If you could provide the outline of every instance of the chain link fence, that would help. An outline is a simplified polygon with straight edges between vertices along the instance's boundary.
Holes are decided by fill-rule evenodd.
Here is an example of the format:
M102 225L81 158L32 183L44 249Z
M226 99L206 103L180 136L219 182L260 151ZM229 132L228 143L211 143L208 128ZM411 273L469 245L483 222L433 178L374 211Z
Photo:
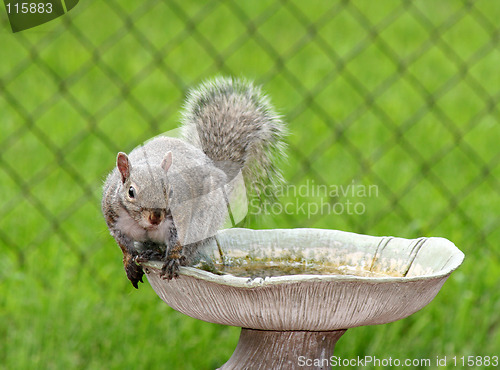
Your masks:
M304 202L320 206L302 211L297 203L293 211L264 217L259 227L331 227L363 233L392 234L407 237L436 234L448 237L466 250L478 245L498 256L500 152L499 137L500 64L499 33L500 5L488 1L436 2L390 1L386 2L340 1L303 3L299 1L147 1L108 1L83 1L66 16L32 30L10 35L6 15L2 15L0 86L0 180L4 196L0 208L0 242L12 268L24 267L37 250L54 243L67 247L64 252L85 263L106 245L113 245L100 214L101 184L118 151L128 151L149 137L175 127L186 90L203 79L219 74L251 77L262 84L290 126L289 160L284 169L289 184L308 187ZM104 276L91 262L83 265L89 276ZM362 195L361 186L376 185L376 194ZM346 201L363 204L349 213ZM288 189L283 201L294 201Z

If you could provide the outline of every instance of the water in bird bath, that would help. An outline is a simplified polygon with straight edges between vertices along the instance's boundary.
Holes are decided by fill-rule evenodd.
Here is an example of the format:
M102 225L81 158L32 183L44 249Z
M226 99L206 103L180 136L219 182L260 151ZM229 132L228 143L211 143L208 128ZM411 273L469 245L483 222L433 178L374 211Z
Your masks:
M293 275L345 275L365 277L401 277L404 276L396 271L377 272L371 271L348 265L336 265L329 263L313 261L303 261L294 259L270 260L254 260L250 258L244 258L229 262L215 264L215 268L219 273L232 275L238 277L260 278Z

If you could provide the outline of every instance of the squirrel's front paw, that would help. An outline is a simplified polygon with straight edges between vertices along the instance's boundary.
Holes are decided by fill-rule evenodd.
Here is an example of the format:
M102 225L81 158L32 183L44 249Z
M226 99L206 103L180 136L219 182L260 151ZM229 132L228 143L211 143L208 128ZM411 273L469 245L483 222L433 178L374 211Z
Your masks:
M179 268L181 265L185 265L187 259L183 256L179 256L178 258L171 258L173 257L167 258L167 259L162 268L162 271L160 275L163 279L170 280L174 278L178 278L179 274Z
M134 258L132 257L131 257L125 261L125 270L128 278L136 289L138 289L138 284L139 282L143 282L142 278L144 274L144 273L141 267L136 263Z
M172 248L167 251L166 261L163 266L160 276L164 279L170 280L179 276L179 269L180 265L185 263L185 258L182 254L182 246L177 242Z
M180 259L176 258L177 259L168 259L164 264L162 268L162 271L160 275L163 279L171 280L172 278L176 278L179 276L178 271L179 273Z

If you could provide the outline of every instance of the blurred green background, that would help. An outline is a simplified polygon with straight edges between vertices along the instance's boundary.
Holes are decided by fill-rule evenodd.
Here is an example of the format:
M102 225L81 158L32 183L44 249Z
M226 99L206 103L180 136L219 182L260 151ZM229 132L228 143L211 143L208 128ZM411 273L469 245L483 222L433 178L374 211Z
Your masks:
M402 237L441 236L450 239L467 255L464 263L451 277L433 302L415 315L392 324L351 329L339 340L335 354L345 359L366 355L402 359L500 355L500 144L499 107L500 94L499 3L492 1L210 1L88 1L82 1L68 14L42 26L12 35L5 11L0 10L0 236L0 368L83 369L212 369L226 362L236 345L240 329L200 322L172 310L159 299L146 282L136 292L124 275L119 248L109 235L100 212L101 186L119 151L128 151L152 136L176 127L186 89L206 78L221 75L245 76L260 82L290 126L289 159L283 167L287 181L293 185L375 185L379 193L368 197L311 195L298 200L310 204L362 204L364 212L327 212L261 215L252 219L250 228L322 227L376 235L393 235ZM296 202L289 193L281 202Z

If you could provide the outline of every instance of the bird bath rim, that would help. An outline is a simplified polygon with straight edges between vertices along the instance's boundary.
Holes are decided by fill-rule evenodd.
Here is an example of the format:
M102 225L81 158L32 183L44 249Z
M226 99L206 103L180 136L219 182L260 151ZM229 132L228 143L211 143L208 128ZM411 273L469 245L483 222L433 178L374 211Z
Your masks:
M351 281L381 283L404 283L408 282L432 279L438 279L448 276L461 265L465 257L464 253L459 250L454 244L445 238L437 237L426 237L415 239L400 239L409 241L424 240L424 241L445 243L454 249L455 254L453 263L447 264L442 268L436 271L429 273L410 276L393 276L383 273L378 276L363 276L347 274L312 274L308 273L277 276L259 277L247 277L235 276L229 273L218 274L195 267L180 267L179 272L179 276L187 276L219 284L243 288L250 288L270 286L281 284L311 282L349 282ZM216 237L217 238L222 235L241 232L252 233L292 232L296 233L319 232L333 232L356 237L369 237L375 239L393 239L393 237L380 236L371 236L342 231L328 229L308 228L284 229L275 229L255 230L239 228L222 230ZM140 264L146 269L161 270L163 263L159 261L148 261ZM212 245L212 249L216 254L219 249Z
M299 274L268 277L263 278L261 277L240 277L229 274L220 275L194 267L189 267L181 266L179 269L179 276L187 276L218 284L242 288L252 288L291 283L316 282L339 282L360 281L378 283L386 283L408 282L432 279L437 278L442 278L450 274L458 268L460 264L445 272L428 275L413 276L409 277L379 276L334 275L304 274ZM156 261L149 261L140 264L147 269L161 270L163 263Z

